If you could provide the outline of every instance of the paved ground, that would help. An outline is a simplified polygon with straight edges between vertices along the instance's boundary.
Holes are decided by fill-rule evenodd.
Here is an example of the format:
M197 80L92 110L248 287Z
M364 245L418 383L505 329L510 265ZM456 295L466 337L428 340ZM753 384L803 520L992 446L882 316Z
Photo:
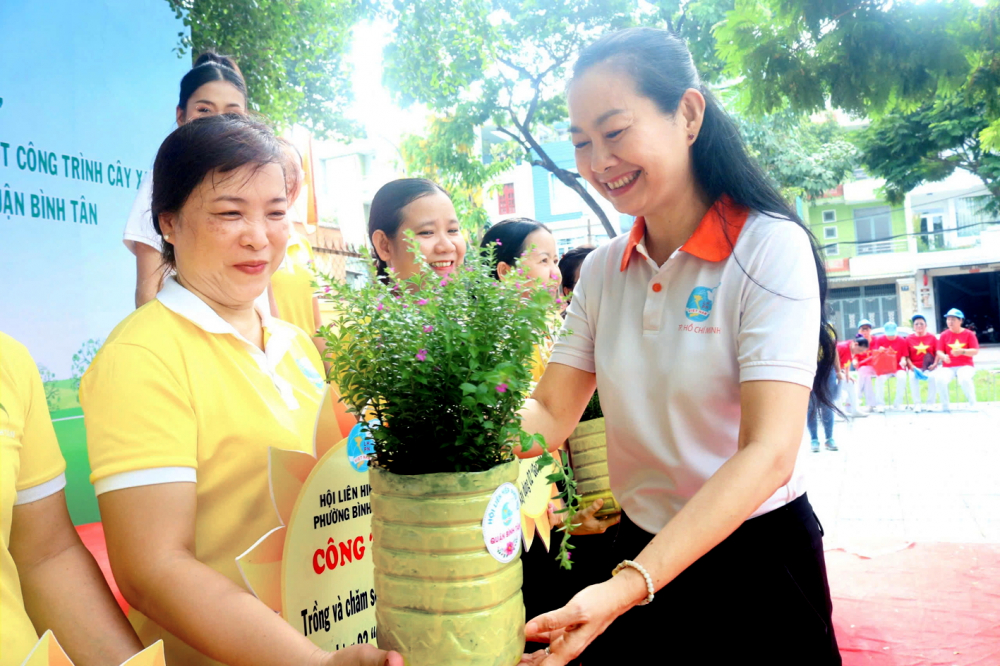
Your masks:
M808 495L826 532L826 547L863 548L864 544L902 542L1000 543L1000 403L980 403L978 412L963 411L956 405L950 414L938 413L889 412L847 422L836 420L834 436L841 451L812 453L805 438L800 455L808 473Z

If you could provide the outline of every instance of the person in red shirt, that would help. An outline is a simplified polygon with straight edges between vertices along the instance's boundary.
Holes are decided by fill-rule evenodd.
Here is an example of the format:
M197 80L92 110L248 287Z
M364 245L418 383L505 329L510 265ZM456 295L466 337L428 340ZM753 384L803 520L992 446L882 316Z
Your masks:
M869 348L856 355L854 359L854 365L858 372L858 380L862 394L864 395L869 409L874 408L876 404L881 404L881 400L877 402L874 388L876 375L875 371L871 364L872 333L873 323L867 319L862 319L858 326L858 335L864 338L869 344Z
M931 373L941 365L941 361L937 357L938 342L936 336L927 332L927 323L923 315L915 314L911 319L911 323L914 333L907 337L906 341L909 348L909 359L913 370L909 377L911 394L916 412L922 410L922 402L919 381L923 379L928 379L928 394L926 404L927 410L934 404L936 395L936 383L931 377Z
M909 349L905 339L898 336L897 323L890 321L884 325L884 335L876 337L872 345L874 355L880 353L879 350L891 350L896 354L895 389L894 409L902 409L905 396L905 389L907 377L907 370L909 366ZM885 383L893 375L886 374L877 376L876 405L882 406L884 398Z
M940 394L944 411L949 411L949 385L952 379L956 378L970 406L974 409L976 405L976 397L973 377L975 372L973 357L979 353L979 345L975 334L963 327L964 313L957 309L953 308L946 313L947 330L941 333L936 354L942 365L935 373L938 394Z
M862 409L858 400L857 387L855 381L850 372L857 359L868 354L869 344L868 339L859 334L852 340L848 340L838 343L837 348L839 361L837 371L837 376L839 384L840 395L846 399L845 406L849 415L856 417L868 416L868 412Z

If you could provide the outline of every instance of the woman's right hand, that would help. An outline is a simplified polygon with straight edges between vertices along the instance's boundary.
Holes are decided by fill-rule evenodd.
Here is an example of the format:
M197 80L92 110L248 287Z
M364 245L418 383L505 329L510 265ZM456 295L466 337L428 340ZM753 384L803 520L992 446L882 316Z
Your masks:
M404 659L398 652L381 650L371 644L364 644L347 647L332 653L327 653L320 662L321 666L404 666Z

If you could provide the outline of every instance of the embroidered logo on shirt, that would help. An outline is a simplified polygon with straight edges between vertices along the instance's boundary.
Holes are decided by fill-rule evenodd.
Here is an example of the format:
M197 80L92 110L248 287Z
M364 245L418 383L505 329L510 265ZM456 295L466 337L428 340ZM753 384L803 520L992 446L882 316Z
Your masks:
M710 289L706 287L698 287L693 289L688 299L685 309L686 317L690 320L696 322L701 322L706 320L710 316L714 301L714 293L718 287Z
M320 375L309 362L307 359L301 357L296 359L296 363L303 374L314 386L318 391L322 392L324 388L324 383L323 379Z

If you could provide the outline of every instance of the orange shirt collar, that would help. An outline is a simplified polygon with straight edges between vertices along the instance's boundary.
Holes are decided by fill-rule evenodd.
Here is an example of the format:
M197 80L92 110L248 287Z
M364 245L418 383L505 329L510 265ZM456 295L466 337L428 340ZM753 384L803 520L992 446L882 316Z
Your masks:
M705 215L692 235L680 249L687 253L707 261L717 262L725 260L730 256L749 214L749 209L737 205L726 195L717 201ZM625 271L639 243L643 241L645 234L645 218L639 217L635 221L630 233L623 257L620 270Z

